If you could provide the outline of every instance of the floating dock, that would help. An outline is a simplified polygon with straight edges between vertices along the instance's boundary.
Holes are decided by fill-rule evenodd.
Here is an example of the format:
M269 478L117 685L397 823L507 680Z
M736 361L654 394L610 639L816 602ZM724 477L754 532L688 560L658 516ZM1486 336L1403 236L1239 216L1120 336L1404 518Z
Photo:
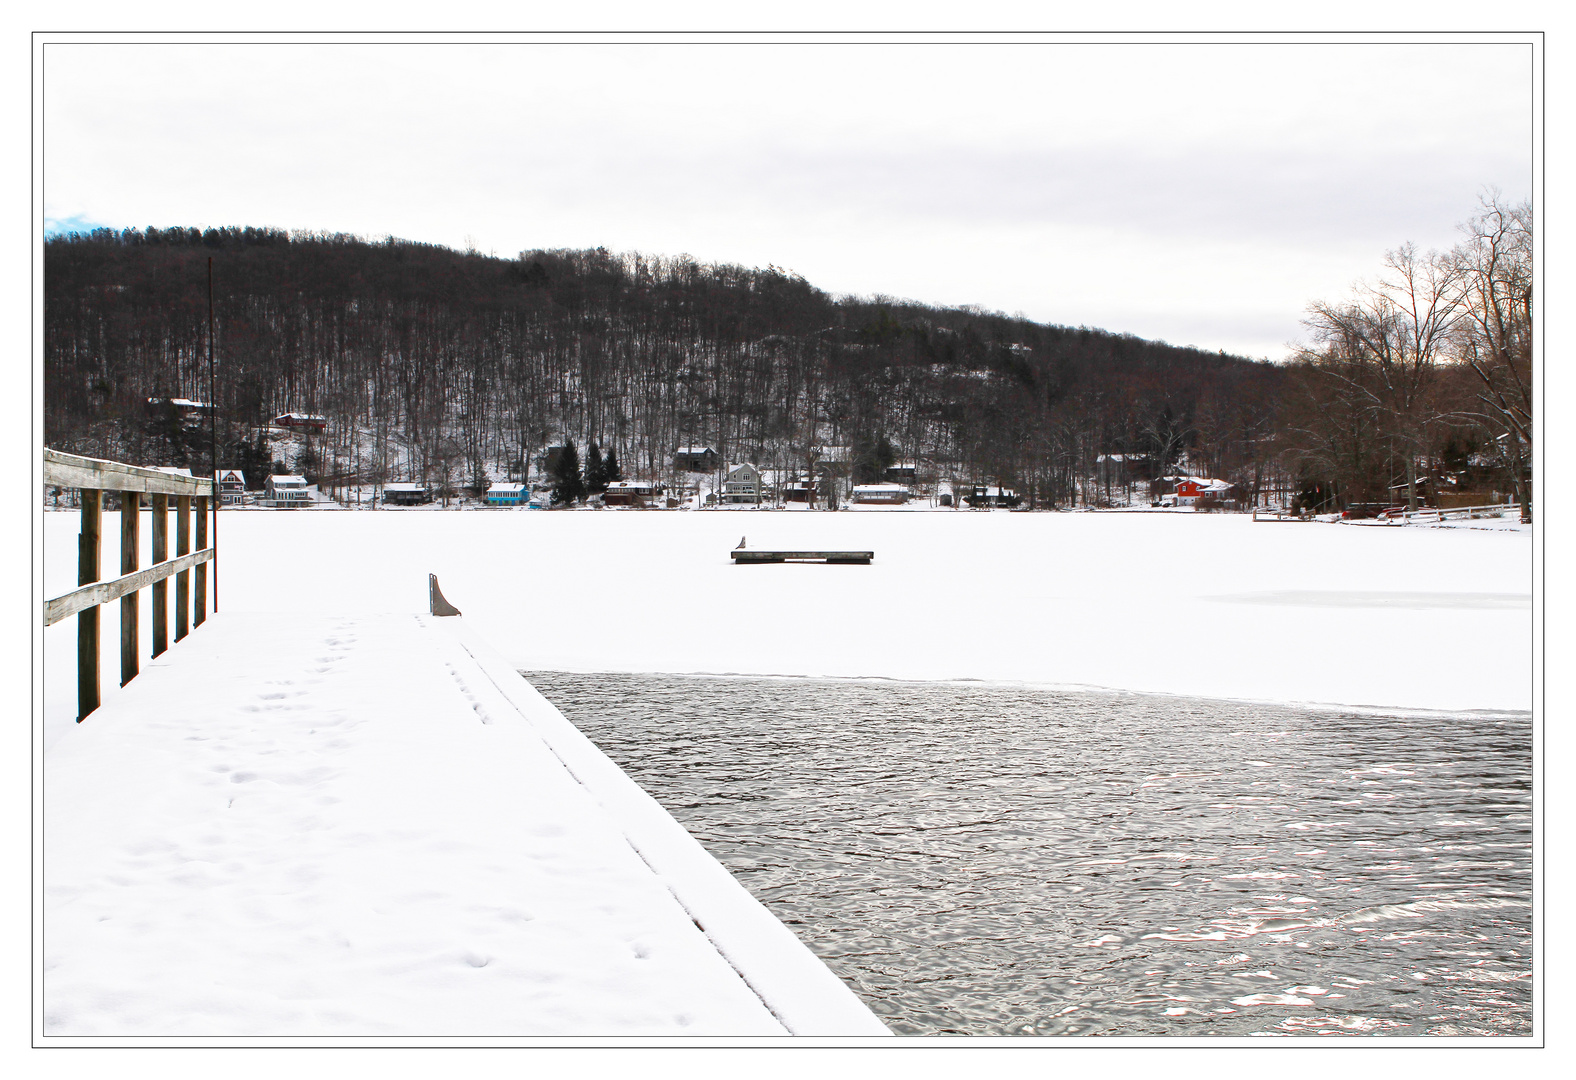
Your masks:
M846 985L506 661L467 631L463 619L410 614L341 616L223 613L165 653L48 751L43 768L42 1033L46 1043L87 1045L120 1039L514 1038L632 1036L882 1036L890 1033Z
M813 562L859 564L869 564L873 558L873 551L801 551L741 549L732 550L731 555L736 564L800 562Z

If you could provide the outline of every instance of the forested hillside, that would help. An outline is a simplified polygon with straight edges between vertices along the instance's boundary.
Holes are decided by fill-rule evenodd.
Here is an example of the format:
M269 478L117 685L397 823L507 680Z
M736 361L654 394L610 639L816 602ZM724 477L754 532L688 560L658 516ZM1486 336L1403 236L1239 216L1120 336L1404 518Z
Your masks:
M293 411L327 416L327 432L300 467L325 485L412 479L469 484L523 474L546 445L568 440L615 450L629 477L667 479L676 446L711 445L724 460L801 471L826 447L851 447L855 473L872 474L891 457L916 461L934 477L1013 485L1039 506L1095 501L1111 485L1162 474L1185 452L1193 470L1257 487L1274 468L1276 409L1288 372L1278 366L1091 329L1044 325L985 311L829 296L795 274L604 251L531 251L509 260L410 242L236 228L109 231L52 238L45 246L45 425L49 446L144 463L207 466L207 440L147 403L150 398L208 400L208 259L213 259L221 466L255 469L271 464L256 435L276 415Z

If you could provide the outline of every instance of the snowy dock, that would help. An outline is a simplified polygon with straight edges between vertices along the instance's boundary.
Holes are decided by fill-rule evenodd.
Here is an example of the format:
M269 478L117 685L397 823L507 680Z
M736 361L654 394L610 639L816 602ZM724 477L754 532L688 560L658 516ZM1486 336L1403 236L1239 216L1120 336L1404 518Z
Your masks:
M679 825L466 626L464 619L410 614L221 613L146 669L49 749L44 762L43 1034L47 1037L321 1037L880 1036L889 1032L846 986Z
M821 562L826 563L869 564L873 558L873 551L863 550L841 550L837 551L821 550L769 550L740 548L732 551L731 556L736 564L778 563L789 562Z

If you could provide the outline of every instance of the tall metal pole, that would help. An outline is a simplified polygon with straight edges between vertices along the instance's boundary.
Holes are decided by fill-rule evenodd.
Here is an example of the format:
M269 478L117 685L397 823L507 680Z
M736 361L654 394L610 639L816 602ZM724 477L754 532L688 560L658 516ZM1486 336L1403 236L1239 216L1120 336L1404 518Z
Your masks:
M218 529L218 515L222 499L218 477L216 423L218 406L214 370L213 260L211 255L208 259L208 353L210 384L210 474L212 481L213 529L212 544L217 555ZM216 614L219 609L218 562L217 557L210 562L213 584L213 609Z

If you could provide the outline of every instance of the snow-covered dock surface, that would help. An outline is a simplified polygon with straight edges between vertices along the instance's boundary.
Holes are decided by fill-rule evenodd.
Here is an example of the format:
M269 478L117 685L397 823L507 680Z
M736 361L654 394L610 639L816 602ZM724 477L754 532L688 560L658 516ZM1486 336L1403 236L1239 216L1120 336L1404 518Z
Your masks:
M418 1036L887 1035L885 1027L816 957L461 620L414 614L220 613L159 659L87 720L56 738L45 760L44 1029L45 1036Z

